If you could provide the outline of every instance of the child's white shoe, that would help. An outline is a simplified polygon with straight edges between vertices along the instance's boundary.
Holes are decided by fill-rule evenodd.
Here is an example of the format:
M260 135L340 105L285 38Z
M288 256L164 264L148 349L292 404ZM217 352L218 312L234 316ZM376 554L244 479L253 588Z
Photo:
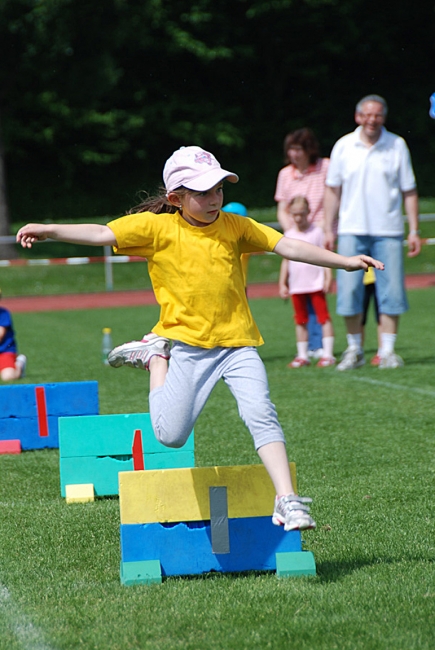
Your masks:
M166 359L170 359L170 340L152 333L145 335L141 341L132 341L116 347L108 354L108 361L111 366L117 368L126 365L135 368L149 370L149 365L150 359L154 356L158 356Z
M27 357L23 354L19 354L16 358L15 364L18 369L19 367L21 371L20 374L20 378L24 378L26 373L27 359Z
M274 511L272 518L273 525L284 525L285 531L311 529L315 528L316 524L309 514L309 507L305 504L313 502L310 497L302 497L294 495L285 495L287 496L276 497Z

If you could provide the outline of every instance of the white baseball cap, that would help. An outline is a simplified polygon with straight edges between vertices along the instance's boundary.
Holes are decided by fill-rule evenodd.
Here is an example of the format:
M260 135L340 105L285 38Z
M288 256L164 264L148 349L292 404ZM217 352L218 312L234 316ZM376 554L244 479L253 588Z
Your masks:
M224 179L228 179L232 183L238 182L239 178L235 173L224 170L214 156L210 153L197 146L182 147L173 153L171 157L166 161L163 172L163 178L165 186L167 192L170 192L182 186L188 189L196 191L205 191L211 188Z

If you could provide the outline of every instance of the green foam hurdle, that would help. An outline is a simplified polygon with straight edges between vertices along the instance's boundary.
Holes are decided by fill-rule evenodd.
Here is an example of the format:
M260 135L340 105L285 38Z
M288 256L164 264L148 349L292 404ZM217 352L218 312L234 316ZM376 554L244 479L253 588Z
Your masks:
M162 581L162 577L161 568L159 560L143 560L145 561L121 562L120 565L120 571L121 583L126 586L129 586L137 584L160 584Z
M119 491L118 482L118 472L133 471L132 446L136 429L141 431L144 463L146 469L188 468L194 466L194 437L193 432L184 446L179 449L165 447L155 437L151 424L149 412L139 414L127 414L63 417L59 418L59 443L61 495L65 496L66 485L85 484L93 483L96 496L117 495Z
M308 575L316 575L316 567L313 553L309 551L300 551L298 552L292 552L276 553L276 572L278 577L292 577Z

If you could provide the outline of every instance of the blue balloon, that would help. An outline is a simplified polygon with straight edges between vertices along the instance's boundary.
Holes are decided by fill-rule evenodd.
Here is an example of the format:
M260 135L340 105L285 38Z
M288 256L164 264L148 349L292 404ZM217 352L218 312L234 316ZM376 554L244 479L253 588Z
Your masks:
M243 216L247 216L248 214L247 208L242 204L238 202L231 202L221 208L223 211L232 213L237 214Z
M432 119L435 119L435 93L433 93L430 98L431 108L430 106L429 114Z

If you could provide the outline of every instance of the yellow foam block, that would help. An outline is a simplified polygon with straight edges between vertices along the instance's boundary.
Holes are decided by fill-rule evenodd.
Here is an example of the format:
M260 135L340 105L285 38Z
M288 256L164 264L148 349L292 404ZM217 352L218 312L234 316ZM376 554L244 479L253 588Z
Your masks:
M65 486L66 503L83 503L95 501L94 484L70 484Z
M191 521L210 520L209 487L227 486L228 518L268 516L272 514L275 491L271 480L263 464L246 466L231 466L119 472L120 517L122 524ZM296 468L294 463L290 463L293 484L296 490Z

